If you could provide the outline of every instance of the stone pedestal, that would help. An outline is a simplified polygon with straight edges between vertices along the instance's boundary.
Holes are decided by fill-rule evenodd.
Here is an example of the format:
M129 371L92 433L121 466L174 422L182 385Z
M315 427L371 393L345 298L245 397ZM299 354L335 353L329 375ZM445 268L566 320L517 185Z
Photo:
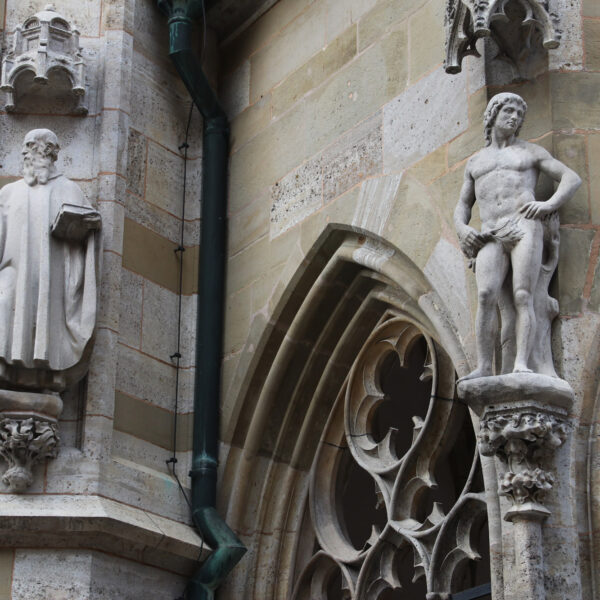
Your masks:
M2 479L12 492L23 492L32 484L32 469L35 464L49 458L57 456L59 441L57 422L63 407L59 394L25 392L9 390L0 390L0 455L7 461L8 467Z
M459 382L457 388L458 394L480 417L479 448L482 455L496 457L501 466L499 470L498 493L510 499L510 506L502 517L513 524L514 547L516 559L514 572L504 573L505 588L519 590L519 600L545 600L542 532L544 522L551 513L543 504L545 495L550 492L556 479L569 476L560 472L553 452L563 444L568 434L568 414L573 402L573 392L568 383L560 379L532 373L512 373L505 375L472 379Z

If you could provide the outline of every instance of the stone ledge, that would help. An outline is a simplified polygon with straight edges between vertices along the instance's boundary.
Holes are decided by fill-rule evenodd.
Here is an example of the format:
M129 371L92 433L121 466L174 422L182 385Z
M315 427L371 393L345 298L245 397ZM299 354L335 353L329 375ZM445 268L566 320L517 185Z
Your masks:
M29 392L9 390L2 389L0 392L0 415L4 417L27 418L34 416L51 421L56 422L62 411L63 407L63 402L58 394Z
M510 373L497 376L482 377L460 381L457 385L457 392L460 399L464 401L480 416L488 408L493 408L497 411L505 404L507 409L514 409L517 403L539 403L544 406L551 407L565 413L570 410L575 396L570 385L563 379L532 373Z
M0 498L0 547L61 548L84 548L108 552L134 561L159 567L184 575L189 575L194 569L199 558L204 560L210 551L192 527L115 501L97 496L48 495L26 496L3 494Z

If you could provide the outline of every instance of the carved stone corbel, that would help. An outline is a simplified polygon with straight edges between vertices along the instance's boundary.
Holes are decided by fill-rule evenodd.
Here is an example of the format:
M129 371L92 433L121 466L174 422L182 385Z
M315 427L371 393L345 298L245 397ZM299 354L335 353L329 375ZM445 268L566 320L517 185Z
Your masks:
M446 15L446 53L445 66L446 72L453 74L460 72L463 58L468 55L480 56L476 48L478 38L490 36L495 39L505 57L520 55L522 48L506 49L507 45L519 44L519 40L515 38L508 41L506 36L496 36L496 29L509 22L509 17L506 12L507 6L511 1L517 4L525 13L521 24L530 31L537 30L542 34L542 47L549 49L558 47L562 33L559 27L559 14L552 9L550 0L447 0Z
M58 394L45 394L7 390L0 390L0 455L8 462L8 467L1 480L8 486L11 492L22 493L33 483L32 471L36 464L57 456L60 440L57 429L58 418L64 406Z
M568 428L564 419L565 411L535 402L525 402L521 406L488 408L482 419L479 437L479 448L482 455L496 456L505 469L499 476L498 493L511 499L511 506L503 516L506 521L512 522L515 552L518 559L511 588L521 590L523 600L540 600L545 598L542 524L552 514L543 504L544 495L552 489L557 474L552 464L553 452L565 442Z
M549 454L565 442L567 430L566 422L554 414L547 412L547 407L536 407L532 405L517 408L510 414L488 411L482 420L479 436L479 449L483 456L497 456L505 466L506 470L500 477L499 486L499 493L510 498L514 508L507 516L507 520L527 505L527 510L531 510L535 507L542 513L550 514L542 504L544 496L552 487L556 476L544 467Z
M60 439L57 432L57 424L34 417L23 419L11 419L5 418L0 421L0 455L8 462L8 468L2 477L2 481L9 487L10 491L23 492L30 486L33 480L32 470L35 465L48 458L53 458L57 456Z

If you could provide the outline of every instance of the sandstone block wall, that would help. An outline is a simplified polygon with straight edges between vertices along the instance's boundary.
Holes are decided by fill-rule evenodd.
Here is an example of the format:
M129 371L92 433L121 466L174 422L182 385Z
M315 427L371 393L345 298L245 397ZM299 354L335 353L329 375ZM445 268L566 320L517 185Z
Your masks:
M57 459L38 469L34 485L25 496L14 498L0 488L0 517L4 531L0 581L1 598L55 598L62 593L76 598L131 597L165 598L179 596L197 559L201 541L189 524L189 509L165 462L173 453L174 420L177 416L177 469L184 485L188 486L194 361L194 331L200 206L201 118L195 110L190 123L184 222L183 216L183 151L190 104L189 95L169 62L167 23L151 1L126 0L114 2L63 0L54 7L79 27L86 66L86 99L90 111L85 117L60 114L40 97L33 112L8 114L0 111L0 186L12 181L20 175L20 149L24 133L37 126L55 130L61 144L60 169L79 184L102 215L102 277L95 348L87 381L67 395L60 425L63 446ZM2 0L0 7L3 46L5 50L15 27L46 4L45 0L18 1ZM179 260L175 250L181 242L182 224L184 236L181 353L178 412L175 416L175 363L171 356L177 349ZM16 506L31 517L47 515L50 525L20 536L11 530L20 514Z
M564 452L573 479L552 508L557 517L548 528L549 565L568 565L569 582L549 581L548 587L558 599L582 572L583 598L591 598L592 577L599 566L597 492L597 385L600 232L597 221L600 187L597 180L600 76L598 61L598 10L594 1L556 2L564 33L560 48L543 55L526 81L517 81L514 70L493 59L498 50L479 41L483 58L466 57L461 74L450 76L443 71L445 1L355 0L351 2L281 0L255 23L221 45L221 95L232 119L232 148L230 165L229 246L223 388L223 478L221 504L250 545L256 544L255 570L235 573L227 588L230 597L250 582L259 595L269 588L261 571L268 553L257 539L277 532L261 528L260 507L272 501L261 495L277 493L251 484L251 509L242 517L235 487L251 472L258 481L270 469L284 468L265 440L255 456L246 446L259 447L245 433L277 419L260 412L267 392L256 385L262 359L268 365L276 350L268 346L269 334L287 317L279 312L294 293L302 271L314 258L315 243L335 227L363 230L386 240L415 266L446 301L447 309L460 326L461 341L469 360L473 361L473 324L476 306L475 282L458 250L452 219L468 158L483 146L482 115L489 98L499 91L512 90L523 96L530 107L521 137L544 146L583 177L584 183L576 196L561 210L561 261L551 290L562 306L553 341L558 371L577 389L577 424L574 444ZM540 180L540 198L551 192L552 182ZM284 415L289 398L277 398L277 411ZM265 435L274 440L277 433L265 430Z
M256 539L271 539L274 531L261 529L262 474L272 469L286 478L290 452L275 456L273 447L279 431L267 431L260 443L245 438L252 424L269 417L254 407L260 390L250 387L259 361L270 361L265 332L284 319L282 303L295 293L299 269L314 259L314 247L336 227L367 233L395 250L443 297L458 328L467 359L473 360L474 281L459 251L451 219L467 160L483 143L481 117L489 97L500 90L516 90L530 105L522 137L545 146L582 176L585 184L561 212L561 262L552 288L562 311L553 335L558 371L575 386L577 426L573 444L563 452L572 474L552 511L558 516L548 529L549 565L567 565L571 579L552 583L557 600L581 573L582 598L591 598L592 578L600 570L599 509L600 485L597 397L600 311L600 132L600 11L595 0L560 0L555 4L563 17L563 43L539 63L528 81L515 83L513 71L493 60L494 49L480 45L484 58L467 57L458 76L443 72L445 0L280 0L250 26L222 42L218 50L220 95L231 119L227 293L223 378L220 507L251 549L223 590L224 597L263 597L278 548L274 537L256 553ZM188 509L164 462L171 454L174 416L178 425L178 472L186 485L191 443L194 329L201 167L201 119L195 110L190 126L184 232L181 365L178 415L174 411L178 292L178 248L182 223L183 149L190 99L168 60L166 21L150 0L61 0L55 7L79 26L87 70L86 89L89 111L86 117L61 115L49 105L27 114L0 114L0 186L19 177L21 139L30 128L50 127L62 142L61 166L100 210L103 218L102 282L96 346L86 387L70 392L60 424L64 445L58 458L38 470L33 488L17 502L0 489L0 520L4 547L0 552L0 596L52 598L56 565L74 573L72 585L81 599L115 595L114 580L129 582L118 592L124 598L142 593L149 598L178 595L197 557L200 541L189 527ZM45 0L0 0L3 52L16 25L45 4ZM245 445L251 443L261 448L252 480L241 489ZM15 533L19 517L48 516L50 530ZM90 521L92 548L76 549L84 517ZM128 551L106 523L116 518L132 541ZM294 468L306 475L312 459L296 455ZM217 70L210 39L205 50L213 79ZM280 590L293 580L292 567L281 575ZM242 515L238 514L240 490L248 490ZM540 181L540 196L551 190L549 181ZM287 397L278 398L278 410L285 415ZM274 503L284 514L286 497ZM300 415L297 429L308 427Z

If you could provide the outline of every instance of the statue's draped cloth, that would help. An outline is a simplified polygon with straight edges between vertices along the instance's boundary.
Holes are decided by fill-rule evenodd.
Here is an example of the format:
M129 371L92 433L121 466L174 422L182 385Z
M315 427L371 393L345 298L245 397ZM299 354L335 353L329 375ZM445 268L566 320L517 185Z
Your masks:
M63 203L91 208L77 184L58 174L44 185L29 186L22 180L6 185L0 192L0 379L10 380L15 378L15 370L33 369L63 372L75 366L81 359L94 330L96 309L96 272L93 232L82 243L55 238L51 232L51 227Z

